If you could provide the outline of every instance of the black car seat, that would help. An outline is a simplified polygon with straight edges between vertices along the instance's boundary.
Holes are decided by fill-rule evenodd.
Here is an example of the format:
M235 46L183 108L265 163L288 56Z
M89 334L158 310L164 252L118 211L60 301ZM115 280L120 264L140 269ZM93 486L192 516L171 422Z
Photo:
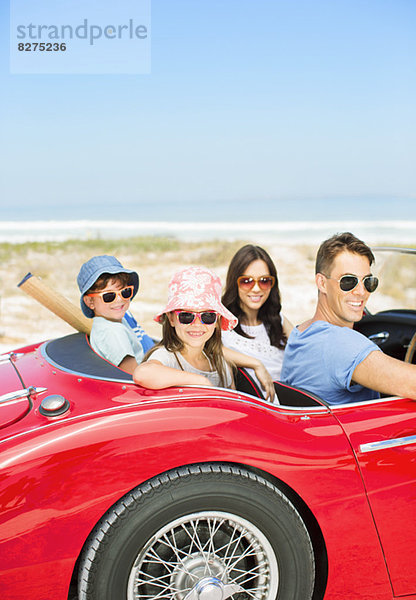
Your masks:
M274 382L275 390L280 404L286 406L300 407L319 406L327 404L324 401L314 394L302 389L292 387L286 384L279 382Z
M238 367L235 379L236 389L240 391L259 398L264 399L264 395L255 381L251 375L243 368Z

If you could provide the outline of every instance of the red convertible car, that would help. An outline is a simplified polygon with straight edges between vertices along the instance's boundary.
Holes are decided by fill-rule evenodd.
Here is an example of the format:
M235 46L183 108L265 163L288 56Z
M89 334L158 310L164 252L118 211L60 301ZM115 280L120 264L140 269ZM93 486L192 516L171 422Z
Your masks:
M334 407L301 391L277 385L280 405L266 403L242 373L239 391L191 386L155 391L137 387L127 374L94 354L84 334L79 333L20 349L0 357L1 390L0 403L0 596L2 600L311 600L390 600L394 598L416 599L416 406L413 400L394 397ZM396 309L366 315L357 327L380 344L387 353L402 359L416 329L416 311Z

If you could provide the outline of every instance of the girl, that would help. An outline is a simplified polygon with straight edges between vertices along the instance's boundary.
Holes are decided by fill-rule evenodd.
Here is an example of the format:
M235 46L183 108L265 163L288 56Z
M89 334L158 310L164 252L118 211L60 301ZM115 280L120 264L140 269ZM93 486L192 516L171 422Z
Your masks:
M281 314L281 303L276 268L270 256L263 248L253 245L246 245L239 250L231 260L227 274L225 291L222 300L224 306L239 318L239 324L231 331L223 332L223 341L224 345L257 358L263 363L275 381L279 380L282 365L284 350L287 338L293 326Z
M168 302L163 311L156 315L155 320L163 325L162 341L146 355L144 362L135 369L133 376L134 381L141 386L154 389L185 385L210 385L235 389L230 362L255 369L268 396L272 396L274 391L271 379L259 361L236 352L229 352L226 359L224 355L221 337L221 330L228 331L236 326L237 320L234 315L224 307L220 300L221 288L220 279L208 269L201 267L188 267L177 272L170 281Z

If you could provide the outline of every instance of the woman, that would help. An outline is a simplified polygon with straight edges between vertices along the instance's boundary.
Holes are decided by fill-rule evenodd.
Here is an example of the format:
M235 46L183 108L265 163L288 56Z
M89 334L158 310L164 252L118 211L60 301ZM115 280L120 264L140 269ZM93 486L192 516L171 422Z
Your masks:
M230 263L227 275L225 291L222 298L223 305L240 320L232 331L223 332L222 336L224 345L233 349L252 356L260 360L272 376L273 380L278 380L280 376L284 350L287 338L293 326L281 314L281 303L276 268L270 256L263 248L253 245L246 245L236 252ZM255 373L250 374L255 377Z

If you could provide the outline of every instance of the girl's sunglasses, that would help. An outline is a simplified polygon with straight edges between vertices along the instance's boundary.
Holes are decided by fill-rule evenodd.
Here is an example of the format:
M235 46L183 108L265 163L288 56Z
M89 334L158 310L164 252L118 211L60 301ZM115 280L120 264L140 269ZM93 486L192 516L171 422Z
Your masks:
M177 315L179 323L183 325L189 325L194 323L197 317L199 318L202 324L209 325L213 325L217 322L218 314L213 311L198 312L188 311L174 310L175 314Z
M108 291L91 293L85 294L88 296L101 296L104 303L113 303L118 295L122 299L129 299L132 297L134 289L133 284L117 291Z
M345 275L337 280L342 291L347 292L354 290L358 285L360 281L359 277L355 275ZM378 278L372 275L368 275L363 278L362 279L365 289L370 293L374 292L377 289L379 281ZM325 276L328 279L335 279L329 277Z
M248 291L252 289L256 283L261 290L268 290L272 288L275 282L275 278L272 276L264 276L257 278L250 277L246 276L240 276L237 280L238 287L243 290Z

